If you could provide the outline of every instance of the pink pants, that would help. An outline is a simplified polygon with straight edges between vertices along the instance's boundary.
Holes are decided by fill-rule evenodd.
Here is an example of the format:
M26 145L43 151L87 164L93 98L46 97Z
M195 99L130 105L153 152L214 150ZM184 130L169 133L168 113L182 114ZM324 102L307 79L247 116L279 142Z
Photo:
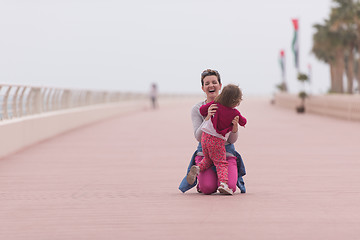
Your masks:
M207 133L203 132L201 140L201 143L204 156L203 160L197 165L200 167L200 172L205 170L209 168L213 165L215 165L217 171L217 175L220 182L228 183L228 163L226 159L225 140L214 136Z
M219 182L217 174L212 168L209 168L199 173L198 178L198 190L205 194L211 194L216 192L219 185ZM237 166L236 157L227 157L226 159L228 163L228 184L229 188L233 190L234 193L236 190L236 185L238 177L238 171ZM202 156L197 156L196 155L195 160L196 165L201 162L204 157Z

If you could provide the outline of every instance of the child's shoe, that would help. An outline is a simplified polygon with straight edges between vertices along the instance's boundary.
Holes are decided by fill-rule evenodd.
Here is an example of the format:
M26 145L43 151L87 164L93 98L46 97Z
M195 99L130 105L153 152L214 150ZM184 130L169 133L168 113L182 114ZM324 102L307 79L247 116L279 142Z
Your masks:
M200 170L199 166L193 165L190 169L189 173L188 173L186 178L187 182L191 185L195 182L196 178L200 171Z
M229 195L233 195L233 193L232 189L230 189L226 183L221 182L219 188L218 186L218 191L223 194Z

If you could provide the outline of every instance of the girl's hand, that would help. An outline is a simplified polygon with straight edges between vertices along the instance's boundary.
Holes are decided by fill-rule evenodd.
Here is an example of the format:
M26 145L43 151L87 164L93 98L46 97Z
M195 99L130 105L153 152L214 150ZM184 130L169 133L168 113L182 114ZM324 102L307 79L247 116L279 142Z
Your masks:
M235 133L239 130L238 129L239 116L236 116L232 121L233 127L232 132Z
M209 108L208 109L208 114L205 119L205 120L209 120L211 117L212 116L215 114L218 107L217 104L211 104Z

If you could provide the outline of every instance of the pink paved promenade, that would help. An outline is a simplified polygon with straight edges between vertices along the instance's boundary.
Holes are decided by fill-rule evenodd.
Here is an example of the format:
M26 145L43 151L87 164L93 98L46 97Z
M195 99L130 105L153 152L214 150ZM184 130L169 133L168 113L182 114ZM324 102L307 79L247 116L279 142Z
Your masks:
M309 114L298 115L293 111L272 106L267 99L245 99L239 110L249 119L245 129L241 128L240 136L235 146L244 158L247 174L244 178L248 193L229 196L216 194L208 196L199 194L193 189L183 195L177 188L184 175L191 156L197 143L193 137L190 113L191 106L200 99L191 99L174 102L173 106L163 103L159 110L147 110L125 114L66 133L23 150L0 160L0 240L30 240L155 239L344 239L360 239L360 123L323 117Z

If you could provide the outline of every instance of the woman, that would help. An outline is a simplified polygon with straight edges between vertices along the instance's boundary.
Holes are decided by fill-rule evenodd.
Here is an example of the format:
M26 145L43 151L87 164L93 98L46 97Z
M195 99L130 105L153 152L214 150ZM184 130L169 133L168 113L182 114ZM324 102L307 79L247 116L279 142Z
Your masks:
M201 75L201 79L202 89L206 95L206 100L195 105L192 110L191 115L195 137L199 144L197 149L194 153L187 170L187 174L189 172L192 165L197 164L202 160L203 156L201 144L200 145L202 133L201 128L205 121L210 119L215 113L217 108L216 104L211 105L208 110L208 114L204 119L198 109L203 105L214 100L219 94L219 92L222 86L220 75L216 70L206 69ZM242 193L246 193L244 182L242 177L246 174L244 165L240 154L236 152L233 144L235 143L238 137L238 132L231 132L229 137L225 145L226 151L226 158L228 162L228 182L229 188L236 192L236 186L238 186ZM202 172L198 175L199 184L196 186L199 193L210 194L214 193L218 190L219 183L215 167L214 166ZM188 183L185 176L180 185L179 188L183 193L197 185L197 180L192 184Z

